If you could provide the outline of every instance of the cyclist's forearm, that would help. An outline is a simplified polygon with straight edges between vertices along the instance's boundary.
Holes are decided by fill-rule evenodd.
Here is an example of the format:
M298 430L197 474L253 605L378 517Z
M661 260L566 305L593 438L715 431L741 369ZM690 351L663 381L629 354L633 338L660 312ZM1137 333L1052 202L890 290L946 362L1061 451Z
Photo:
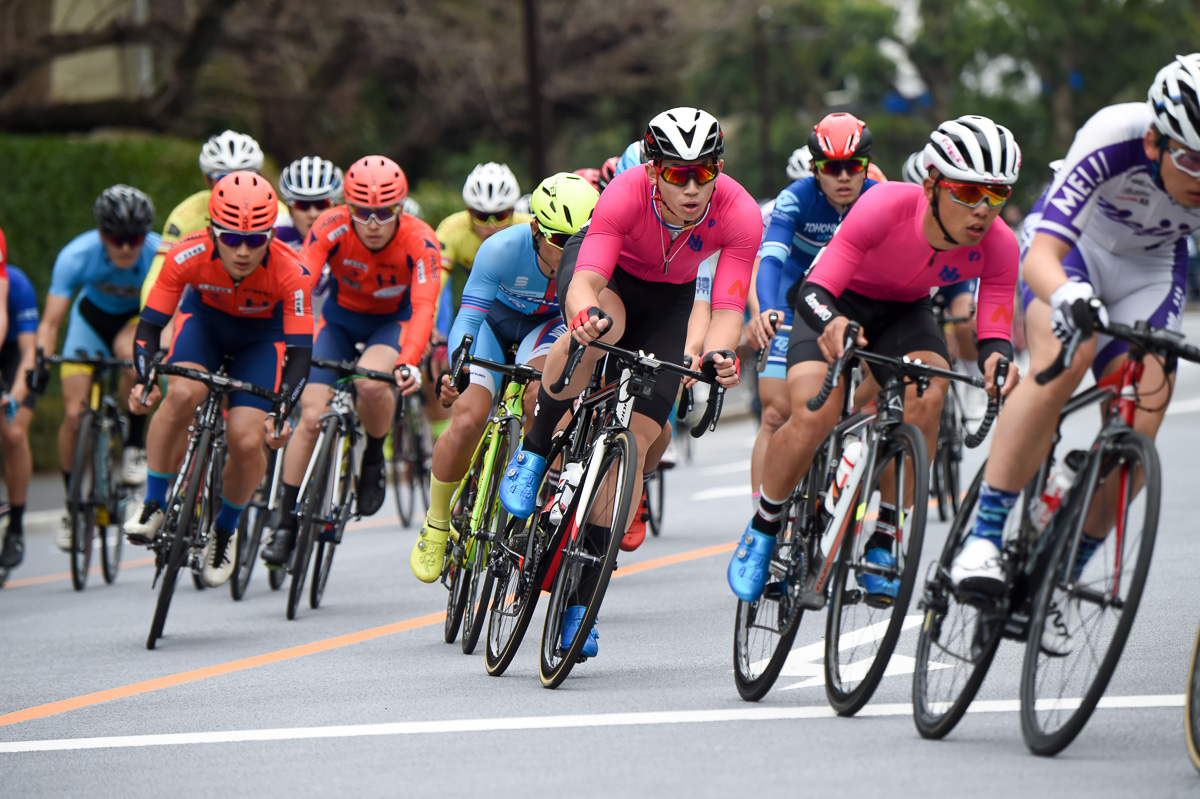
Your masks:
M568 320L574 319L579 313L591 307L600 305L599 295L601 290L607 286L608 280L600 273L588 270L574 272L567 290L563 312L564 318Z
M281 391L285 386L287 390L285 399L288 411L298 403L308 378L311 362L311 347L290 346L285 348L285 363L281 378Z
M1015 358L1012 345L1010 341L1004 339L992 338L987 338L977 341L978 351L977 363L981 372L986 372L986 363L991 354L998 353L1003 357L1011 361Z
M843 315L837 308L836 299L828 289L807 280L801 287L797 295L796 305L794 309L795 316L800 319L815 332L822 333L827 325L836 318Z
M729 309L719 309L712 312L711 318L703 342L703 351L708 352L719 350L736 350L741 337L743 314Z
M1071 245L1047 233L1037 233L1021 264L1022 277L1039 299L1048 302L1053 292L1067 281L1068 277L1062 265L1063 259L1072 249Z
M138 375L138 382L143 385L147 384L149 375L150 365L160 348L160 341L163 325L155 324L147 318L147 314L142 314L135 332L134 353L135 368Z

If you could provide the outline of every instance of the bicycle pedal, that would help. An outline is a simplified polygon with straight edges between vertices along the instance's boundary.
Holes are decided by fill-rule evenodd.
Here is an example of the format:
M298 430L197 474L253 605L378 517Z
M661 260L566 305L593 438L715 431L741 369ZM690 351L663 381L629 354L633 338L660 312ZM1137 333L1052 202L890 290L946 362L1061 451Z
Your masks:
M824 594L820 592L812 590L803 590L800 595L797 602L800 607L806 610L816 611L824 608L826 603L826 598Z
M780 582L771 582L765 587L761 598L766 600L777 601L783 597L786 593L786 583Z

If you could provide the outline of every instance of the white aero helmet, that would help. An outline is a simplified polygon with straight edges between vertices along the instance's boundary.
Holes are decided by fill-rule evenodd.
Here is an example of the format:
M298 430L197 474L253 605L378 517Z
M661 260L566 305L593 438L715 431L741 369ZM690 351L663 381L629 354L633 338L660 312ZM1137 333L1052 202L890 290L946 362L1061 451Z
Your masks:
M226 129L223 133L210 137L202 147L199 159L200 170L208 177L222 176L231 172L245 170L256 172L261 171L264 161L262 150L256 140L247 135Z
M493 162L479 164L471 171L464 185L462 195L467 208L490 214L513 208L521 193L516 177L507 165Z
M717 119L706 111L690 107L678 107L658 114L651 120L645 133L643 151L647 161L661 161L667 159L686 161L695 161L720 158L724 152L723 132Z
M343 172L330 161L315 156L311 157L307 156L294 161L286 167L280 177L279 188L280 197L289 207L297 201L330 199L336 201L341 198L343 183Z
M936 168L942 176L951 180L993 184L1013 185L1017 180L1021 163L1021 152L1010 130L987 118L975 115L966 115L954 120L943 122L930 136L930 143L923 149L925 168Z
M1195 53L1178 57L1158 72L1148 92L1148 100L1155 117L1155 125L1159 132L1180 143L1189 150L1200 151L1200 53Z
M787 177L791 180L795 181L812 175L812 164L813 158L807 144L793 151L788 160L786 170Z
M923 159L924 152L920 150L911 154L906 160L903 166L901 175L903 181L916 184L923 184L924 179L928 176L928 170L925 165Z
M419 219L422 218L422 209L418 202L410 196L405 196L402 202L402 206L403 212Z
M532 214L532 194L524 194L519 197L514 206L514 213L521 214Z

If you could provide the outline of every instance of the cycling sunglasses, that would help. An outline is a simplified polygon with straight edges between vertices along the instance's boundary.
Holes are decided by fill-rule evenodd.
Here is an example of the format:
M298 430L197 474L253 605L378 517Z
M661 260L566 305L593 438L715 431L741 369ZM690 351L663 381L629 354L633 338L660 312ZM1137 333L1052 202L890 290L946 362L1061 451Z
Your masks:
M107 242L117 248L137 248L141 247L146 238L145 234L129 235L118 234L105 231L103 235Z
M233 249L239 248L244 244L251 249L255 249L264 246L270 239L270 231L265 232L245 233L221 228L214 225L213 230L221 244Z
M333 206L334 204L332 199L327 198L316 200L297 200L291 204L291 207L302 212L313 210L323 211Z
M1185 149L1166 149L1175 166L1181 171L1192 177L1200 177L1200 154Z
M473 209L468 209L471 216L475 223L482 225L493 225L501 223L508 220L515 213L513 208L508 209L493 213L489 213Z
M542 235L550 245L562 250L573 234L569 233L553 232L543 229L541 231Z
M972 208L977 207L985 201L990 209L1000 208L1006 204L1012 193L1012 187L1007 185L987 185L975 183L965 183L949 181L939 177L939 182L946 187L952 200L962 205Z
M665 167L661 165L657 167L657 172L667 183L678 186L686 186L689 180L694 179L698 185L704 185L714 180L720 173L718 165L711 164L695 164L684 166Z
M856 175L865 171L869 164L869 157L854 157L847 159L829 159L813 160L814 169L830 176L838 176L844 171L851 175Z
M374 219L379 225L385 225L395 220L399 216L401 205L379 207L356 206L352 204L347 206L354 220L363 224L368 224Z

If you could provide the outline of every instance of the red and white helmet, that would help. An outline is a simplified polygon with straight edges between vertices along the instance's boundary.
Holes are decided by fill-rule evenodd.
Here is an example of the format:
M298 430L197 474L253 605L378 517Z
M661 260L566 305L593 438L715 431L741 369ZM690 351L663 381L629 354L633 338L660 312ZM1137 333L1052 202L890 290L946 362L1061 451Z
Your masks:
M826 116L815 125L809 137L808 148L814 160L841 160L856 157L870 157L873 142L872 135L864 122L853 115L845 112L835 112Z

